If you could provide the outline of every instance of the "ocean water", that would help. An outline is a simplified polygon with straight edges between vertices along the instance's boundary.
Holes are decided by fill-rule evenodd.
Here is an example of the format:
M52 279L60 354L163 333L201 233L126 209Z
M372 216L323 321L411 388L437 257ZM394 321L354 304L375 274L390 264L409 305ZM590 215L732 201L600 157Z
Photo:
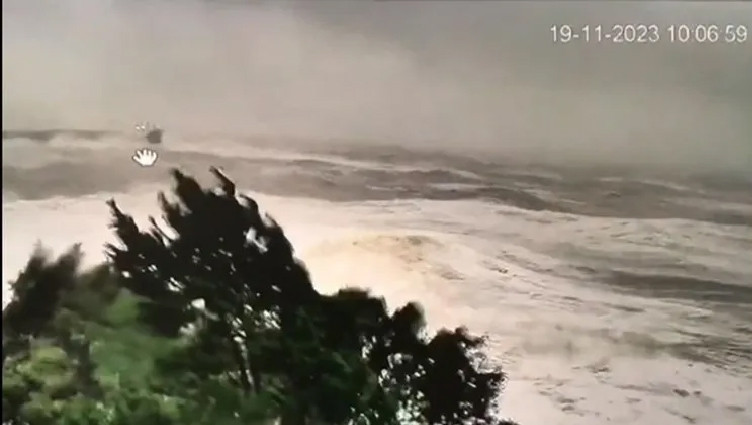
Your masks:
M752 181L741 177L638 172L634 170L557 167L501 160L483 160L397 148L232 138L173 136L156 148L161 156L154 168L141 168L129 159L136 148L145 147L135 136L112 132L3 132L3 282L12 281L39 240L57 252L80 241L91 264L103 260L103 244L111 239L105 200L112 197L141 223L157 211L156 192L169 189L168 168L178 166L209 184L209 165L221 167L281 223L322 292L353 285L371 288L393 307L410 299L424 304L431 327L465 325L489 336L491 355L505 366L510 378L502 402L503 413L524 425L653 424L702 424L749 425L752 421ZM9 295L3 287L4 305Z

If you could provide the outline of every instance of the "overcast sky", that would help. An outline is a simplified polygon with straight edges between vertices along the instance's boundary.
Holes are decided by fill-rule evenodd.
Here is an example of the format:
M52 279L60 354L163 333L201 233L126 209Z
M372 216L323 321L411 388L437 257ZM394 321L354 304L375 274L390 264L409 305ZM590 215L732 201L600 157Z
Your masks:
M655 23L665 29L669 24L704 23L744 25L752 32L752 3L713 3L433 1L393 2L355 1L256 2L251 5L216 1L69 1L3 0L3 127L69 127L126 129L145 119L179 131L217 131L319 138L361 139L453 149L525 154L548 159L649 163L670 162L687 166L752 169L752 34L746 43L684 46L663 41L652 45L627 46L602 43L554 45L549 27L554 24L573 24Z

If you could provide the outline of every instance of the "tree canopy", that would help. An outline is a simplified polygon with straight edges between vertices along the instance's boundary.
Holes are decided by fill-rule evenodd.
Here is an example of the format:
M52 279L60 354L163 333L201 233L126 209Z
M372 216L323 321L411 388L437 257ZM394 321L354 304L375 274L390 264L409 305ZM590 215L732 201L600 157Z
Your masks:
M333 294L318 293L279 224L270 216L261 214L255 200L236 192L235 184L215 167L210 169L219 182L216 188L203 189L196 180L174 169L172 199L161 192L158 197L166 227L150 217L150 227L143 229L111 199L109 203L116 242L106 246L108 262L89 270L81 270L81 250L77 245L55 260L39 248L12 286L14 297L3 312L3 423L18 424L254 424L279 419L282 425L336 424L512 424L500 419L497 403L505 378L500 368L489 363L484 356L485 340L462 328L427 334L422 306L411 302L390 312L384 300L363 289L345 288Z

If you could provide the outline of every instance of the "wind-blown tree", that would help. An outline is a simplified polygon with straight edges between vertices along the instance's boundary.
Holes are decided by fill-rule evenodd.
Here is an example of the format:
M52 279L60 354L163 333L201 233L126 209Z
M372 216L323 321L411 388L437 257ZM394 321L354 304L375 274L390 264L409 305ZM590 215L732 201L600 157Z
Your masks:
M30 400L32 389L41 389L43 394L50 388L49 394L64 397L74 393L96 395L100 391L93 375L94 368L90 355L90 342L83 336L82 321L93 318L101 313L102 306L108 304L117 289L111 282L108 267L98 267L83 273L79 271L82 255L79 245L75 245L53 262L42 248L38 246L18 278L10 285L14 296L3 310L3 370L5 376L24 378L17 382L9 381L8 391L3 390L4 414L16 415L23 404ZM41 370L66 370L60 379L46 377L35 372Z
M11 300L3 312L3 425L123 425L137 423L173 425L243 425L267 423L278 413L270 394L248 396L232 384L197 376L190 367L177 370L172 374L154 374L154 367L166 355L180 350L181 342L152 335L138 322L137 304L133 296L122 290L107 264L88 270L80 270L81 251L76 246L56 259L51 259L41 248L35 252L18 278L10 285L14 290ZM187 380L198 383L187 390L181 384Z
M143 230L111 200L112 224L120 243L107 245L108 253L124 287L141 298L141 317L156 333L171 338L187 337L190 341L180 355L162 362L163 370L190 369L196 376L230 381L247 393L270 392L280 407L283 424L300 425L313 422L391 424L407 419L430 424L495 424L496 401L505 378L500 369L487 366L482 353L484 339L470 335L465 329L442 330L430 339L425 336L422 308L412 302L389 315L383 300L358 289L346 289L332 295L321 295L314 289L304 265L296 259L282 228L269 216L262 216L254 199L236 193L235 184L216 168L210 169L220 183L214 190L204 189L193 179L174 169L176 199L172 201L161 193L159 199L166 227L159 226L154 218L150 218L150 229Z
M78 277L78 270L81 259L80 247L76 246L55 261L50 261L48 253L38 247L28 261L25 268L11 286L14 296L10 303L3 309L2 325L3 329L3 362L7 356L25 348L33 338L41 336L50 336L52 330L48 326L54 316L66 293L73 288Z
M105 265L81 273L80 266L82 255L79 245L75 245L53 262L42 248L38 246L17 279L11 283L13 297L3 311L3 423L28 423L35 424L54 423L53 405L55 401L64 400L79 394L88 398L100 395L100 388L94 377L94 365L91 358L90 342L84 335L83 322L97 318L119 289L113 283L108 269Z

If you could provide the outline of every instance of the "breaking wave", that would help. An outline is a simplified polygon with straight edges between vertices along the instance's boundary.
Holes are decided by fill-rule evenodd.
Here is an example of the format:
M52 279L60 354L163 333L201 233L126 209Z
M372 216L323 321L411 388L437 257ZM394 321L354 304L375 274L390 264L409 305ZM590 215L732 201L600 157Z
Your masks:
M397 149L378 153L293 149L229 138L195 139L176 137L160 146L158 167L138 169L128 160L139 141L126 132L54 130L34 132L3 131L3 276L7 282L22 265L38 238L58 252L80 240L90 261L101 261L102 244L108 240L106 199L113 196L141 220L154 213L156 191L164 189L168 167L179 166L202 179L209 164L221 166L281 222L321 291L334 291L344 286L369 287L395 305L416 299L425 305L429 324L466 325L489 335L493 354L505 361L512 376L505 403L511 415L524 419L526 406L551 406L558 424L602 423L597 410L607 402L626 411L657 412L646 400L667 409L722 418L727 423L749 423L749 412L736 407L752 405L749 395L739 391L752 374L748 340L752 332L749 315L750 283L749 252L752 247L752 191L745 195L744 185L728 184L721 190L695 186L691 180L667 181L539 169L442 156L423 156ZM660 414L634 413L644 423L673 423ZM635 378L634 370L644 371L651 379ZM736 408L730 414L723 403Z

